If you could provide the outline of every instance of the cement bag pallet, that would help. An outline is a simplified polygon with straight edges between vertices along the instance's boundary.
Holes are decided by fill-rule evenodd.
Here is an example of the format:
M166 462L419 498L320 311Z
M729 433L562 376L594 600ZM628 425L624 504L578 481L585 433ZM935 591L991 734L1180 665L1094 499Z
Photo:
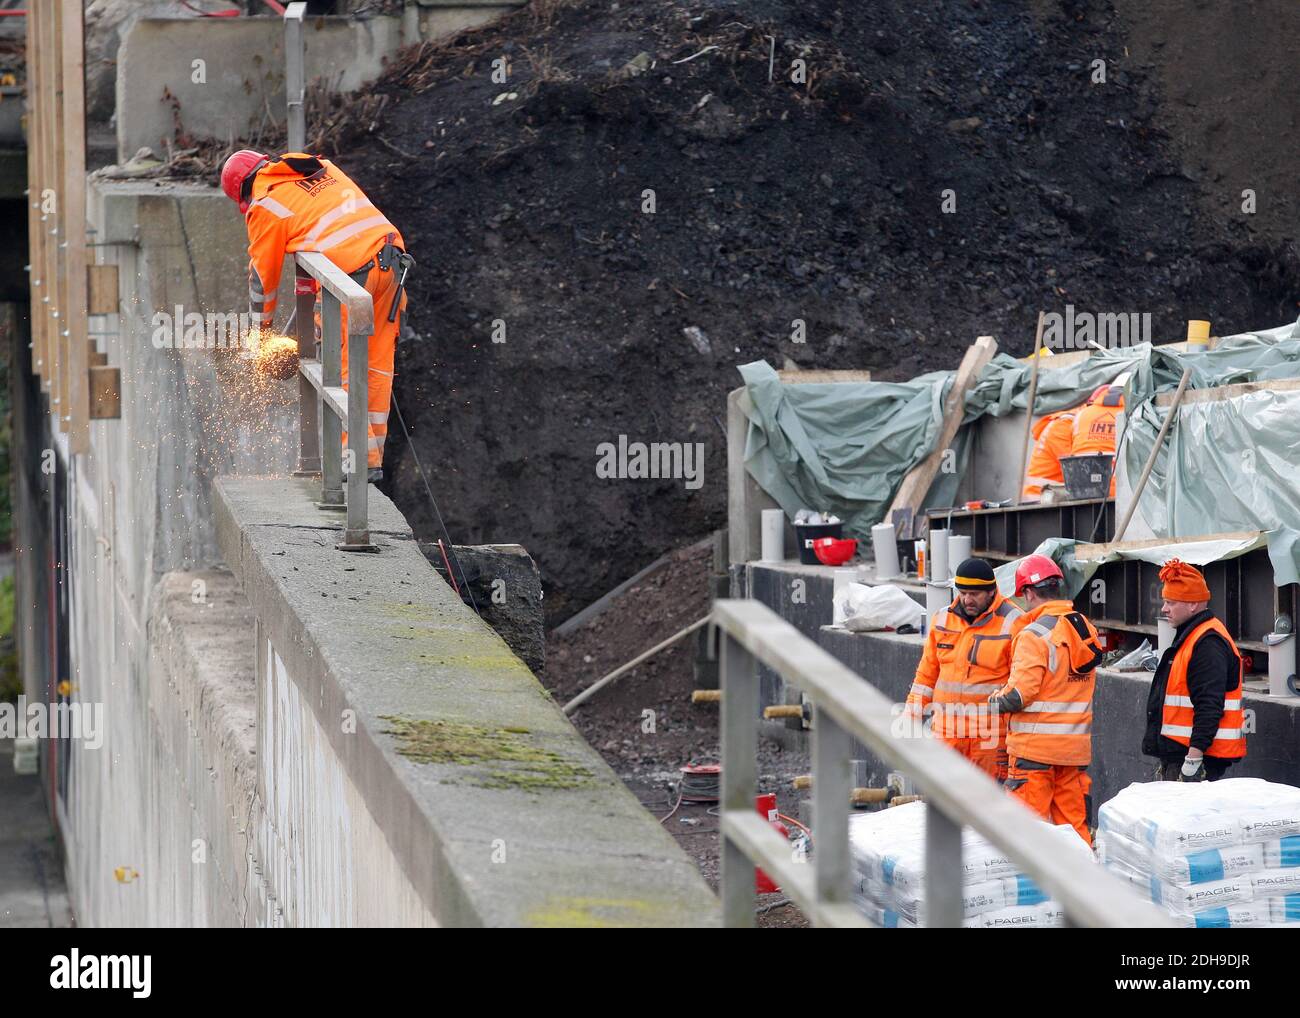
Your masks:
M1129 786L1100 808L1097 847L1101 864L1165 910L1182 926L1206 928L1282 927L1300 922L1300 789L1257 779L1229 779L1212 783L1138 783Z
M873 923L886 928L907 928L925 925L925 820L927 807L921 802L855 816L849 820L855 903ZM974 831L965 828L962 840L963 913L965 926L973 928L1055 927L1063 925L1062 910L1000 850ZM1076 853L1081 867L1095 865L1092 855L1071 827L1046 825L1060 840L1063 853Z

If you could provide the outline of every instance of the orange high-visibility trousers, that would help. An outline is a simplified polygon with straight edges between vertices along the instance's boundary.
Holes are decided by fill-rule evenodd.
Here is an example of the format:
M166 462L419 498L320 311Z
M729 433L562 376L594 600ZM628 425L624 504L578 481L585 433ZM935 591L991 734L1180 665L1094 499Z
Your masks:
M382 272L377 265L371 267L364 284L373 301L374 329L368 343L368 408L367 465L370 469L382 466L393 384L395 353L403 313L407 305L407 296L404 289L398 317L390 323L388 317L396 287L397 267ZM348 313L345 305L341 310L342 334L342 385L348 389ZM316 330L318 339L321 334L319 297L316 307ZM347 433L345 428L341 439L346 450Z
M1000 744L990 747L986 744L989 740L982 738L945 738L942 741L997 781L1002 782L1008 777L1008 757L1004 739L999 740Z
M1088 826L1088 799L1091 783L1084 767L1052 765L1010 757L1007 786L1011 794L1044 819L1054 824L1068 824L1076 830L1091 848L1092 841Z

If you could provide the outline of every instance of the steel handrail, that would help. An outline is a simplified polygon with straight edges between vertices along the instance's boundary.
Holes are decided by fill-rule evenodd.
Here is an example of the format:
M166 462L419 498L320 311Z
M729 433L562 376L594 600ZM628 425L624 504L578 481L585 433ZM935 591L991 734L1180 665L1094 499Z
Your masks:
M852 904L848 833L851 738L855 738L892 767L906 773L926 796L926 895L929 926L962 925L961 831L970 826L1003 852L1063 908L1068 925L1095 927L1171 927L1171 919L1101 867L1081 867L1060 851L1059 841L1021 804L1011 798L992 779L934 737L899 737L898 712L890 699L763 604L752 600L717 600L711 612L711 624L722 632L722 895L726 925L754 925L754 863L761 866L815 925L869 925ZM816 849L812 869L792 857L788 843L755 812L757 727L759 714L757 663L762 662L804 693L813 704L813 785Z
M346 510L346 525L339 549L350 551L373 551L368 528L368 347L374 321L372 296L359 284L319 252L297 252L294 257L296 270L295 313L299 359L300 431L298 475L322 476L321 509ZM321 304L320 360L315 360L314 287L303 285L308 278L317 282ZM347 307L349 387L345 391L342 382L342 308ZM346 457L342 449L342 430L345 424L348 437Z

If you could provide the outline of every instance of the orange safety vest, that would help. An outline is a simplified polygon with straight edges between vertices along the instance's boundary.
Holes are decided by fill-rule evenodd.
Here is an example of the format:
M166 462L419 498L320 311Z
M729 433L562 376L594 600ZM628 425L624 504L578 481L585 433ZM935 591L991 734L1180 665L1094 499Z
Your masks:
M1122 387L1112 385L1101 399L1084 407L1077 413L1074 423L1070 454L1075 455L1103 453L1114 453L1116 449L1116 418L1124 408Z
M1074 610L1070 600L1049 601L1029 612L1013 643L1009 682L999 695L1017 694L1019 705L1007 717L1007 750L1013 758L1060 766L1087 766L1091 760L1091 727L1095 669L1103 655L1096 630L1085 616Z
M998 593L986 612L969 623L956 610L957 602L935 614L928 632L925 649L907 700L909 711L922 717L934 703L934 728L947 738L981 738L991 734L1003 737L1005 730L1000 717L989 709L988 698L1007 680L1012 639L1025 613L1012 602Z
M1063 484L1063 474L1059 457L1070 455L1075 415L1075 411L1065 411L1045 417L1035 424L1033 434L1036 441L1028 467L1022 497L1033 498L1041 496L1044 486L1049 483Z
M1194 706L1190 698L1187 677L1193 649L1200 638L1213 631L1224 639L1239 663L1235 686L1225 696L1223 712L1214 740L1205 752L1207 756L1239 760L1247 754L1244 729L1243 690L1244 663L1234 641L1220 620L1212 617L1199 625L1183 640L1170 665L1163 707L1161 735L1190 748L1194 719Z
M400 235L352 180L329 160L304 153L289 153L275 158L257 172L252 186L246 224L249 240L249 301L255 325L268 326L273 322L283 261L287 253L318 250L347 274L359 270L385 242L389 234L395 234L394 244L405 247Z

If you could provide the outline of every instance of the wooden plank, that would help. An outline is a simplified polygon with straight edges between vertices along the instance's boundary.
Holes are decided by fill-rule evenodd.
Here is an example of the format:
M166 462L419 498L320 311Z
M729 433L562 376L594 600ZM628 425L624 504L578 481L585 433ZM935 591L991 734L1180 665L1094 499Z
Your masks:
M27 14L28 30L27 34L29 63L26 85L29 108L28 140L29 160L28 196L32 207L29 219L29 236L31 291L31 310L30 319L33 347L33 362L38 368L42 391L49 390L50 362L46 341L47 323L44 298L47 292L45 245L45 229L42 220L42 198L45 148L43 137L46 104L41 86L39 44L42 15L38 5L33 5Z
M858 383L871 381L871 372L867 370L822 370L782 369L777 371L779 379L786 384Z
M121 392L120 367L92 366L88 368L89 419L115 419L121 417Z
M1078 562L1102 557L1111 552L1133 551L1175 544L1186 544L1225 540L1232 541L1254 540L1260 536L1261 531L1236 531L1182 538L1152 538L1139 540L1077 545L1075 549L1075 557Z
M119 312L118 266L114 264L86 265L87 291L87 312L92 315L115 314Z
M69 196L66 185L66 154L64 96L62 72L62 45L63 27L58 5L49 17L46 38L46 62L50 79L50 93L53 98L52 111L53 142L50 186L56 189L58 196L57 231L52 237L56 270L57 287L53 320L53 340L56 350L58 430L67 434L71 424L72 384L67 328L70 319L69 306L68 266L65 246L69 232L68 204Z
M905 477L891 506L889 519L894 523L897 539L908 539L912 536L925 498L941 466L944 455L955 437L964 413L964 399L980 373L997 352L997 342L992 336L981 336L967 351L958 369L949 394L938 439L932 452Z
M1286 379L1264 380L1227 385L1204 389L1190 389L1185 392L1182 401L1183 405L1219 401L1263 391L1283 392L1300 390L1300 378L1288 378ZM1171 391L1159 394L1154 398L1157 407L1167 407L1172 405L1175 394Z
M86 152L84 74L84 10L80 3L62 5L62 69L64 133L61 150L64 154L64 229L66 269L66 304L63 318L67 336L69 441L72 454L89 453L89 374L87 309L86 186L85 158Z
M100 352L97 348L93 340L87 340L87 346L88 362L89 366L96 367L106 366L108 362L107 354Z

